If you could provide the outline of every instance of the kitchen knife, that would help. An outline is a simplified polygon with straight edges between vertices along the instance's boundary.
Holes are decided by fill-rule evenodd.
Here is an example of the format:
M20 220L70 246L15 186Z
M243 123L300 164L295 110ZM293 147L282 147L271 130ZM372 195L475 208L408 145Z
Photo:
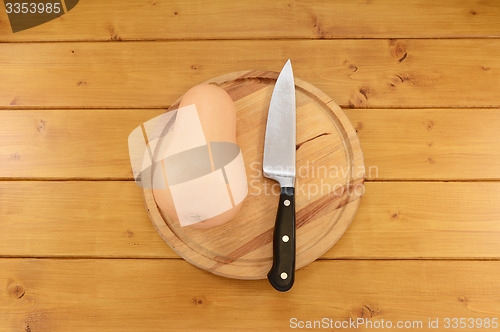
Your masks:
M264 176L279 182L281 188L280 197L273 237L273 265L268 274L268 279L272 286L279 291L288 291L294 283L295 267L295 199L294 195L295 177L296 126L295 88L292 67L289 59L281 71L277 81L272 96L269 109L266 130L263 163L263 170Z

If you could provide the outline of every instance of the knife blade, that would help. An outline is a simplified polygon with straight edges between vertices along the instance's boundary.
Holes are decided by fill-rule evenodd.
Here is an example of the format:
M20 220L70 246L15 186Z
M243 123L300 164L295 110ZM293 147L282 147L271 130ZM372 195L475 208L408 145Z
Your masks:
M279 291L287 291L293 286L295 275L295 248L296 244L295 237L295 171L296 131L296 118L295 87L291 63L289 59L277 79L269 107L264 146L263 169L264 176L279 182L281 188L278 208L273 236L273 265L268 274L268 279L272 286Z

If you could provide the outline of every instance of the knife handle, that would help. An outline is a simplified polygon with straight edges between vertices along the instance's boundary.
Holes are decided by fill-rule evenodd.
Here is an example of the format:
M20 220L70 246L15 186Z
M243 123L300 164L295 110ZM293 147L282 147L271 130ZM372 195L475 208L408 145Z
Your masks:
M273 237L273 264L271 269L268 274L268 280L275 289L282 292L288 291L292 286L294 282L295 268L295 253L296 249L295 234L295 204L294 187L282 187L280 197Z

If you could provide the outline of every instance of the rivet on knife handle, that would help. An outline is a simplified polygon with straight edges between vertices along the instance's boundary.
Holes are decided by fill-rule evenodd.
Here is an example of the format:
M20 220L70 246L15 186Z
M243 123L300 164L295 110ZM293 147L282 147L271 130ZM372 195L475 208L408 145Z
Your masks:
M272 286L279 291L285 292L291 288L294 282L295 270L295 253L296 249L295 236L295 199L293 187L281 187L280 200L276 220L273 238L273 264L271 269L268 274L268 279Z

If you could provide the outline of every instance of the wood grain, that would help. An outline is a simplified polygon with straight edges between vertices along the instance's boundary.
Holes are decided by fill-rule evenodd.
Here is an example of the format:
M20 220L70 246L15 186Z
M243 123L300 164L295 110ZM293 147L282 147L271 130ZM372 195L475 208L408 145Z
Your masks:
M49 107L67 108L90 107L147 108L168 106L192 86L222 74L248 69L279 71L286 59L291 58L295 76L311 83L323 91L341 106L356 108L441 107L500 107L498 96L500 61L494 54L500 54L500 39L466 40L342 40L250 41L143 42L123 43L25 43L3 44L0 56L0 107L9 108Z
M380 179L398 180L403 179L420 180L424 179L445 180L461 179L468 180L496 180L500 178L500 153L498 135L498 128L500 128L500 111L496 109L455 109L451 110L441 109L415 110L377 110L347 110L346 113L354 125L360 138L367 168L367 178L375 180Z
M441 2L427 0L251 1L188 2L163 0L85 0L61 18L13 35L4 10L0 8L0 287L0 331L45 331L286 330L292 317L304 320L322 319L423 320L446 317L499 318L500 230L500 155L498 151L500 64L500 1L452 0ZM264 281L243 281L219 277L201 270L180 259L161 239L149 220L140 189L131 180L126 137L140 123L160 114L190 87L220 74L247 69L278 70L291 57L297 77L313 83L345 108L361 139L369 181L356 218L341 240L319 260L298 271L295 286L290 293L278 294Z
M324 317L339 320L363 318L373 321L421 320L426 325L429 318L439 318L442 325L444 317L491 318L500 316L500 307L498 303L500 262L482 261L465 262L447 261L318 261L298 271L294 288L287 294L277 294L265 280L245 281L222 278L198 269L181 260L64 260L42 259L1 259L0 264L0 283L2 287L0 295L0 326L9 331L85 331L98 330L115 331L216 330L284 330L290 328L290 319L294 317L301 320L320 320Z
M19 181L21 182L0 182L0 229L0 251L3 256L16 256L23 252L28 256L95 256L102 257L165 256L174 257L170 249L156 233L148 217L140 189L131 181L99 182L101 181L69 182Z
M39 111L0 111L0 174L4 177L27 178L44 178L55 179L68 178L103 179L118 178L133 179L128 150L128 136L138 125L151 118L164 112L163 110L41 110Z
M174 258L178 256L172 252L156 232L147 215L140 188L130 181L1 181L0 186L0 256L47 257L138 257ZM324 255L324 259L340 258L345 259L402 259L415 258L498 259L500 250L498 239L500 235L500 208L497 203L500 198L500 183L406 182L365 183L366 189L357 214L349 229L335 246Z
M199 229L182 226L159 209L153 189L144 189L144 196L149 216L154 226L169 245L184 259L196 266L222 276L241 279L265 279L273 263L273 236L278 198L279 183L262 177L262 160L269 107L279 72L265 71L240 71L211 79L204 83L217 85L226 91L234 102L236 113L236 139L243 155L248 185L248 194L238 215L229 222L210 229ZM354 128L340 107L321 91L304 81L295 77L296 129L296 165L295 194L296 228L296 269L300 268L316 260L337 242L349 226L359 206L360 198L364 191L364 164L359 139ZM176 110L181 98L170 109Z
M206 3L159 0L145 2L140 0L106 0L85 0L63 17L29 30L12 34L4 11L0 11L0 41L30 41L125 40L203 39L328 38L389 38L498 37L500 33L500 5L495 1L454 0L443 2L411 0L402 2L397 0L355 1L297 1L281 0L272 2L260 0L250 2L227 0Z
M352 110L346 109L346 113L358 132L365 159L367 180L387 179L391 180L412 179L451 180L500 179L500 148L496 133L500 127L500 109L360 109ZM132 179L127 143L127 137L136 126L145 121L163 113L163 109L112 110L101 109L97 110L44 110L0 111L0 177L7 178L82 179Z

